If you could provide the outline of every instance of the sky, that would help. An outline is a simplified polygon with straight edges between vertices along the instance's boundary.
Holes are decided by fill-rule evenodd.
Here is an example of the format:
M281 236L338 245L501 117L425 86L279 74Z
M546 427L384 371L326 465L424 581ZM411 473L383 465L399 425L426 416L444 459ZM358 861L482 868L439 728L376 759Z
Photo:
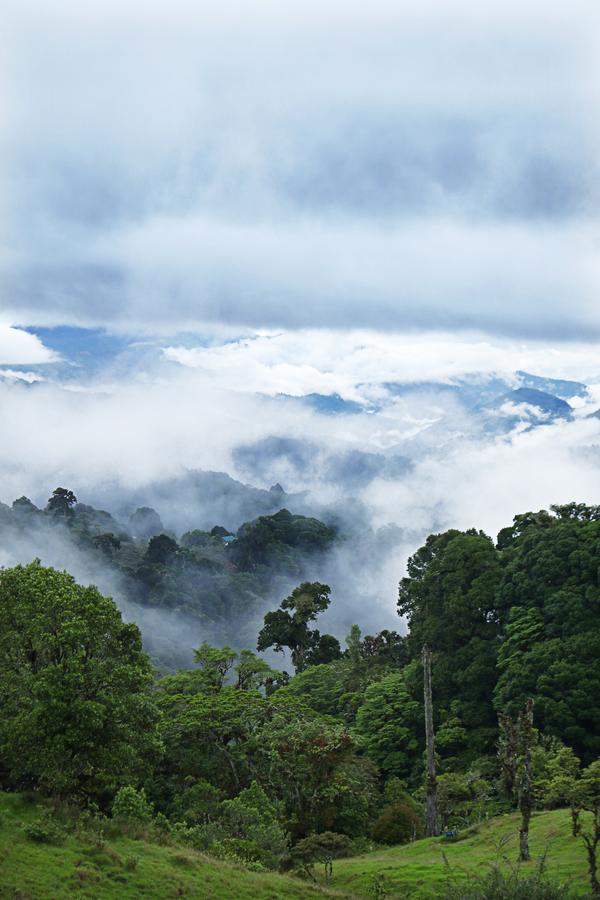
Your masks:
M562 5L537 2L383 2L226 2L222 4L109 2L43 4L8 0L1 38L2 314L11 324L101 327L136 335L247 328L480 329L495 335L552 340L598 339L598 122L597 118L599 6L592 0Z
M40 499L59 479L91 489L107 482L141 485L193 468L214 469L263 485L287 476L286 487L361 499L374 527L418 523L418 528L480 525L492 533L521 509L571 499L600 502L598 421L585 418L600 405L599 182L600 6L593 0L556 4L527 0L392 1L226 0L222 3L42 2L7 0L0 39L0 482L4 501L25 492ZM589 394L571 398L575 419L536 430L486 436L472 415L425 389L380 410L378 405L390 382L414 385L500 377L511 387L519 370L585 382ZM302 471L280 457L252 472L240 465L240 449L274 438L305 440L313 449L312 465ZM341 463L358 453L408 454L415 466L412 477L373 479L359 489ZM329 418L277 398L333 393L366 409L364 415ZM401 574L410 546L404 543L391 562L387 586ZM327 484L335 462L339 483Z

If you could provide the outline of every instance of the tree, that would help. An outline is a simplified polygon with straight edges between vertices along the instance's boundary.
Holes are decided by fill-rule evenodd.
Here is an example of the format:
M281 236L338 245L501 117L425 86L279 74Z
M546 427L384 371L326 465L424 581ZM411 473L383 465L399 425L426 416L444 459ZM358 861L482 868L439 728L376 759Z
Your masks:
M257 779L282 802L285 814L285 826L295 838L302 838L311 831L331 828L340 815L341 807L348 798L352 803L370 781L363 769L353 771L346 767L355 760L353 740L347 730L339 723L311 712L296 701L275 694L270 709L270 717L261 728L256 740L261 752L256 755ZM369 801L366 797L366 802L358 815L355 807L353 818L360 822L368 813Z
M234 668L237 676L235 687L241 690L257 690L264 687L278 679L283 674L273 669L262 659L256 656L252 651L244 649L239 652L237 663Z
M330 663L341 658L342 654L340 644L335 636L328 634L321 634L315 630L312 644L307 651L305 659L305 663L310 666Z
M165 753L158 777L165 782L166 804L173 801L185 780L206 781L231 797L250 784L254 770L254 756L257 751L258 734L272 713L269 702L255 691L242 691L226 685L219 691L206 692L202 690L185 692L177 690L173 682L178 676L167 676L158 683L158 701L162 713L161 733L165 746ZM161 691L161 682L167 681L167 690Z
M194 650L194 660L202 672L204 681L208 690L218 691L222 689L229 672L232 668L237 657L236 653L228 646L221 648L215 648L204 641L201 646Z
M600 842L600 759L590 764L582 773L579 785L579 794L581 807L590 812L592 817L589 827L580 831L581 836L586 848L592 893L595 897L600 895L600 884L597 871L597 849Z
M37 562L0 571L0 754L11 785L31 785L47 792L67 796L82 794L102 799L120 785L143 777L161 748L157 733L158 714L150 693L152 672L149 660L142 648L140 632L134 624L125 624L112 599L102 596L96 588L79 586L70 575L42 566Z
M319 834L310 834L295 845L292 852L292 857L297 863L302 864L306 872L315 880L311 870L312 863L318 862L324 864L325 880L329 881L332 877L333 867L333 860L351 855L351 840L345 835L327 831Z
M242 790L235 798L223 801L216 812L215 821L205 828L212 852L221 848L227 853L248 861L258 862L270 869L277 869L288 856L289 848L289 837L279 823L279 812L278 804L270 799L262 788L254 780L249 787Z
M530 857L528 837L529 837L529 826L534 804L533 752L537 743L537 733L533 726L533 714L534 704L533 699L529 698L524 709L519 711L516 721L506 714L499 714L500 732L499 754L506 788L516 796L521 817L521 825L519 831L519 857L521 861L528 861Z
M74 493L70 490L61 487L57 487L47 502L46 511L54 516L61 517L68 519L73 516L73 506L77 503L77 499Z
M285 646L291 651L291 659L296 671L300 672L306 667L308 651L319 645L320 633L308 627L308 623L315 620L318 614L327 609L330 603L330 586L317 582L304 582L294 589L290 595L281 602L279 609L265 614L263 627L259 633L257 643L257 650L262 651L272 647L277 652L282 652Z
M29 498L25 496L22 496L14 500L12 504L12 509L19 519L24 520L28 520L32 515L40 514L40 510L35 506Z
M120 549L122 541L111 532L107 532L96 535L92 539L94 546L110 559L114 553Z
M502 556L503 568L496 594L496 604L501 626L502 641L498 656L499 676L494 695L496 708L514 716L530 696L535 700L535 724L543 732L554 735L572 747L584 762L592 762L600 752L600 669L596 663L600 653L600 586L598 578L598 543L600 539L600 525L597 508L575 503L553 508L553 514L543 511L517 516L509 538L505 534Z
M449 827L468 826L475 820L492 810L491 798L493 794L493 786L476 772L461 773L457 772L446 772L437 777L437 799L442 831Z
M150 539L146 553L146 559L149 564L166 565L173 559L178 550L178 546L175 540L165 534L160 534Z
M428 536L424 545L409 560L407 566L408 575L400 581L398 613L408 618L409 634L406 644L410 659L417 661L421 655L423 645L427 644L435 654L436 665L432 675L435 713L439 707L448 708L453 701L457 702L457 714L469 732L471 749L475 755L492 751L496 738L497 720L491 697L497 680L496 662L500 625L496 608L496 590L501 574L500 557L490 538L482 532L472 529L465 532L454 530Z
M282 695L295 697L320 714L343 718L345 711L345 702L347 698L346 680L348 667L346 660L338 660L331 663L309 666L303 672L296 674L282 690Z
M416 812L410 804L400 801L396 801L385 807L373 827L372 835L374 840L378 842L391 845L408 843L422 836L423 832L422 823Z
M402 672L392 672L367 687L363 702L357 712L355 732L367 754L380 768L385 776L405 777L409 775L412 764L417 755L419 744L417 736L422 718L418 703L411 698L406 688Z
M262 567L275 565L292 573L300 574L302 570L301 562L304 556L316 554L328 549L335 537L335 531L317 519L292 514L285 508L271 516L262 516L241 526L237 533L237 540L231 544L230 560L242 571L254 571Z
M571 811L573 837L578 836L580 829L579 818L581 810L578 791L580 771L580 760L576 757L572 748L565 745L556 738L542 738L533 753L534 789L536 799L547 808L553 808L568 805Z

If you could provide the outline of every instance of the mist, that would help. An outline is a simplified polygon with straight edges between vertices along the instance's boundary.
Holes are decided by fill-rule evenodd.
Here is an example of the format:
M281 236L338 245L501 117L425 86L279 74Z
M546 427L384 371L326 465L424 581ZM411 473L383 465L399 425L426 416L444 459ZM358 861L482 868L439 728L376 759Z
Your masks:
M125 523L138 506L152 506L171 535L221 525L229 530L284 507L335 526L339 538L331 553L303 575L331 583L333 602L322 623L341 639L356 620L365 631L404 626L396 617L397 586L409 557L432 530L478 527L493 536L519 512L572 500L600 503L600 402L597 121L599 9L587 0L563 6L532 2L403 2L293 3L149 4L59 0L47 11L29 0L9 0L0 37L2 128L0 132L0 500L28 496L41 508L58 484ZM140 622L147 644L161 634L187 658L194 643L235 635L235 622L216 634L177 615L133 607L127 588L97 560L42 530L0 545L5 564L38 556L113 594L125 614ZM241 639L252 645L260 615ZM532 389L552 396L537 407Z
M123 379L120 362L87 376L63 382L46 367L43 383L0 382L6 436L0 451L4 502L25 494L41 507L57 484L73 489L81 501L109 511L123 524L138 506L154 507L166 531L179 539L184 531L221 525L234 532L244 522L288 508L292 513L314 516L335 527L339 537L332 551L307 568L302 577L331 584L333 603L318 625L343 640L354 621L368 634L384 628L405 629L396 615L397 586L409 557L433 530L478 527L494 537L517 513L574 500L600 504L600 420L589 415L600 406L599 384L565 384L573 393L571 418L531 422L527 416L499 431L495 426L505 407L488 407L486 397L497 382L509 389L519 382L512 365L545 362L545 376L574 376L577 369L589 379L597 360L591 348L566 346L553 352L488 345L488 371L479 371L485 351L467 340L458 370L452 341L420 342L398 336L396 365L392 365L394 337L367 340L364 334L355 342L360 360L354 380L347 352L332 354L329 340L313 346L309 366L288 353L286 366L281 365L282 344L273 338L244 339L195 351L191 367L154 353L151 365ZM235 621L220 631L175 612L138 606L127 597L127 585L97 559L73 547L66 536L40 527L25 535L3 534L0 559L4 566L38 557L113 596L126 617L140 624L147 647L159 657L165 650L183 666L191 661L191 649L205 639L218 644L236 634ZM312 408L305 395L285 394L297 372L296 388L338 390L352 405L352 412L323 413ZM252 647L264 613L296 585L283 573L279 595L264 596L262 607L238 640ZM261 361L258 368L250 365L245 383L228 359L241 354ZM483 406L472 401L473 391L485 399ZM440 381L422 382L427 370Z

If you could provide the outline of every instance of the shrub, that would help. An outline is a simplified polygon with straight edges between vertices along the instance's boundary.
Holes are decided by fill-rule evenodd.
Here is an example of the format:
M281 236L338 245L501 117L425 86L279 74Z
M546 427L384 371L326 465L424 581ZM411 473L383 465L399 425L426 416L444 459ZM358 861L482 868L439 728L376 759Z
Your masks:
M23 829L28 838L37 843L42 843L59 845L63 843L65 838L65 830L57 823L48 818L44 818L34 822L24 825Z
M314 833L299 841L292 850L292 858L297 864L302 865L307 873L312 876L311 868L314 863L322 863L325 868L325 876L326 882L332 878L333 860L349 856L351 851L352 843L348 836L332 832L324 832L318 834Z
M422 836L423 831L421 820L413 808L404 802L395 802L385 808L373 827L372 835L375 841L390 845L407 843Z
M105 836L104 831L107 820L106 817L100 814L94 809L87 809L82 812L78 818L76 824L76 834L79 840L83 842L89 842L94 846L101 848L105 845Z
M113 818L125 820L131 822L143 824L150 822L153 814L153 810L152 806L147 799L143 788L138 791L132 786L125 786L120 789L116 795L112 805L112 812Z
M213 855L230 858L234 857L246 863L255 862L268 869L275 869L281 866L288 855L289 838L278 821L276 805L270 800L262 788L253 782L251 786L243 790L234 799L223 801L219 806L216 820L197 827L195 837L201 841L201 847Z
M479 877L470 875L467 881L457 878L449 867L450 876L443 895L444 900L568 900L574 896L568 886L550 880L544 870L544 861L542 858L535 871L521 876L519 864L507 869L501 869L497 863L493 864L488 871Z

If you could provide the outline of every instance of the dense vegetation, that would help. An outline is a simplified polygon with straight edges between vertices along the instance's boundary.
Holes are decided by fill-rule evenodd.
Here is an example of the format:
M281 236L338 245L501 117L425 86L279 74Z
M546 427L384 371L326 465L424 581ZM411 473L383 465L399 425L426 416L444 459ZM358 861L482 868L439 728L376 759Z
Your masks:
M240 647L253 644L262 616L270 603L277 602L311 569L318 567L320 559L336 542L336 531L317 519L289 513L286 509L243 524L234 535L219 523L209 531L194 529L177 536L166 532L157 512L148 507L140 507L124 520L80 502L69 489L58 488L51 496L45 509L38 509L26 496L18 499L10 506L0 503L0 540L9 547L16 547L21 557L24 547L32 546L32 554L46 552L61 559L75 560L87 577L98 578L126 602L133 613L146 610L178 617L184 625L172 638L160 633L159 625L143 636L157 667L172 670L191 662L189 650L180 638L184 627Z
M333 861L373 846L418 841L423 832L424 744L422 646L432 649L433 701L437 765L437 802L442 826L453 838L492 815L569 806L572 835L595 891L599 889L594 867L600 832L600 508L572 504L516 517L512 526L501 531L496 542L477 530L431 535L411 559L400 585L398 609L409 625L406 637L392 630L366 636L354 625L341 647L335 636L320 633L316 620L330 604L330 586L305 580L268 613L256 638L258 648L289 649L296 674L291 677L273 668L251 650L203 644L196 650L194 668L154 677L135 625L124 625L112 600L37 562L0 571L0 788L33 791L73 804L93 832L118 825L261 869L296 869L311 878L320 862L329 873ZM254 589L280 565L304 575L304 562L335 538L323 523L282 512L241 527L234 542L227 533L190 532L177 542L165 533L127 542L133 583L153 584L163 598L185 584L196 598L211 560L226 566L231 585L251 578ZM77 527L77 503L71 494L56 491L43 514L18 501L10 516L44 516L68 530ZM87 539L124 564L122 546L105 548L108 531L94 536L88 526ZM31 840L51 840L58 825L48 816L33 828Z

